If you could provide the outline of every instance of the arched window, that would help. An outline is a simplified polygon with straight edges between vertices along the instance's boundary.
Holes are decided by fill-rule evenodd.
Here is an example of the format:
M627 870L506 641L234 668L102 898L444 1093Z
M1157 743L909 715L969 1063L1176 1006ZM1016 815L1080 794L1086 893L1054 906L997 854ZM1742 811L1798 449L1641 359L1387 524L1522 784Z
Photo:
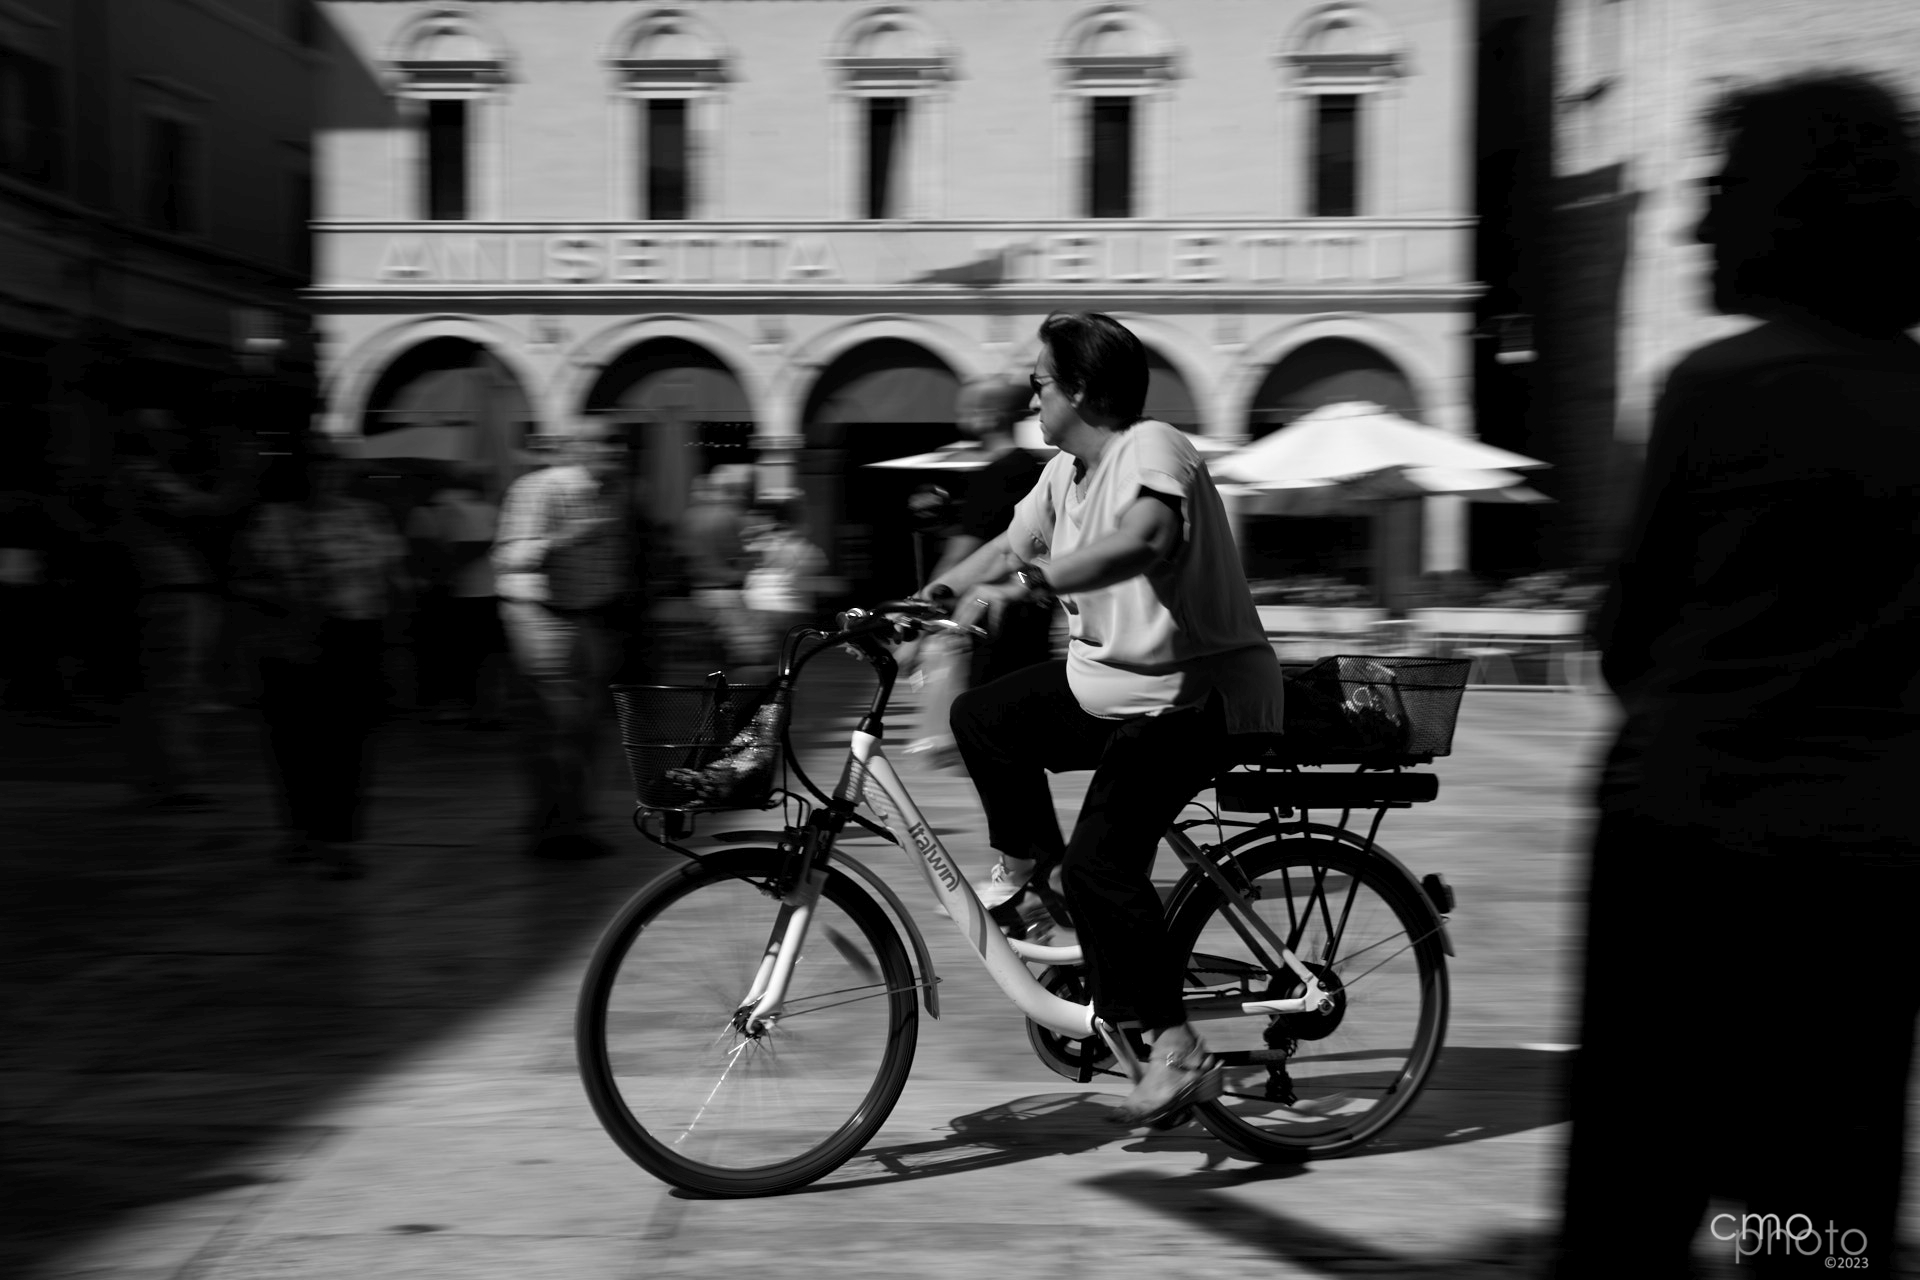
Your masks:
M1312 217L1350 217L1391 212L1391 144L1395 129L1389 89L1405 71L1403 52L1381 23L1360 5L1342 3L1326 6L1308 15L1283 44L1278 60L1287 79L1283 102L1283 136L1300 143L1300 158L1282 170L1298 176L1289 186L1300 193L1294 202L1298 213Z
M507 61L499 44L476 26L470 16L458 10L437 10L421 15L401 30L388 63L391 85L401 104L405 138L400 157L403 216L436 220L461 220L494 217L500 212L502 130L498 118L503 92L510 79Z
M889 6L867 11L841 31L826 60L837 81L832 157L833 187L839 216L872 219L937 217L944 207L945 97L953 72L951 47L929 24L907 9Z
M680 9L659 9L646 14L623 30L607 62L615 80L614 163L608 167L621 187L612 201L619 215L648 220L676 220L718 217L722 120L729 59L726 48L702 20Z
M1172 84L1177 75L1177 50L1164 32L1130 4L1110 3L1089 11L1068 27L1054 59L1062 78L1056 108L1059 210L1066 217L1117 218L1166 215L1171 171Z

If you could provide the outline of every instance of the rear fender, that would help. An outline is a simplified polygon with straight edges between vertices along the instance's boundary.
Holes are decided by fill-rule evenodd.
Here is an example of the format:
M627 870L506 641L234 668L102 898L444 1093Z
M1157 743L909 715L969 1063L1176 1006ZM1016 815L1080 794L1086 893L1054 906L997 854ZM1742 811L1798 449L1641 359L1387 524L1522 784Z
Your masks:
M1450 957L1456 955L1447 926L1448 918L1440 914L1419 879L1394 855L1378 844L1370 844L1351 830L1320 824L1310 824L1304 827L1304 835L1337 842L1381 861L1402 879L1409 895L1417 904L1441 939L1444 953ZM1281 834L1263 825L1257 825L1219 845L1202 847L1202 854L1218 862L1247 845L1266 839L1297 837L1303 830L1297 826L1287 827ZM1202 881L1197 872L1189 871L1171 895L1168 905L1169 919L1177 914L1189 893Z

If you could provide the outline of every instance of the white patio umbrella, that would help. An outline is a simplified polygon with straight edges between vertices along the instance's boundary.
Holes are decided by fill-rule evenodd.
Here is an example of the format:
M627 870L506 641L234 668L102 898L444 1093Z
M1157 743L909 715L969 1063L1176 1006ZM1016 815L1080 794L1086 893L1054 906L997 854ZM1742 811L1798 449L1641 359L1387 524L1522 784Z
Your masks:
M937 471L970 471L985 468L992 458L974 442L962 440L928 452L866 464L868 468ZM1013 433L1016 444L1038 457L1050 457L1058 450L1044 442L1038 415L1016 422ZM1233 455L1238 447L1197 433L1189 433L1188 437L1202 457L1209 460Z
M1345 402L1321 407L1214 464L1212 471L1216 479L1247 484L1350 480L1390 469L1429 468L1476 471L1532 469L1548 465L1542 461L1406 420L1377 405L1364 402Z
M1477 501L1544 502L1547 497L1523 485L1516 471L1547 466L1546 462L1408 421L1371 402L1347 402L1320 407L1212 466L1212 472L1244 512L1304 516L1366 513L1372 515L1376 591L1390 608L1399 595L1400 567L1394 544L1416 537L1401 501L1453 493Z
M1368 505L1383 500L1448 495L1478 502L1529 504L1552 502L1549 497L1525 484L1521 475L1511 471L1429 467L1392 468L1347 480L1300 480L1255 484L1221 483L1218 490L1244 514L1303 516L1366 514Z

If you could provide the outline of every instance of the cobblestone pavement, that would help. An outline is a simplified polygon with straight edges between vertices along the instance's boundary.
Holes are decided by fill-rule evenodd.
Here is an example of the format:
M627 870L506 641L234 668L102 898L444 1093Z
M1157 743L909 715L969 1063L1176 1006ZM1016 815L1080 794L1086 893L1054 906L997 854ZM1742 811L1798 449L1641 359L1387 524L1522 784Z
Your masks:
M597 1127L575 1077L570 1038L574 987L598 930L626 896L671 862L624 829L625 777L611 755L601 780L616 857L578 864L528 860L510 823L521 806L510 737L396 720L377 741L366 881L334 883L273 861L272 805L257 726L245 712L208 718L225 768L217 813L165 817L131 809L107 729L14 729L0 758L0 801L12 902L0 979L13 1020L0 1052L9 1229L0 1271L21 1276L246 1279L258 1277L667 1277L760 1268L820 1276L1529 1275L1547 1227L1562 1137L1560 1077L1567 1058L1585 780L1611 705L1588 695L1472 692L1436 803L1391 815L1380 838L1419 873L1442 870L1456 887L1454 1005L1446 1050L1429 1091L1384 1141L1356 1156L1297 1168L1250 1165L1195 1128L1149 1139L1104 1123L1115 1085L1076 1086L1047 1072L1027 1049L1020 1018L976 969L912 871L875 839L858 847L902 889L937 952L945 1017L923 1022L916 1071L894 1116L866 1151L808 1193L749 1202L681 1198L627 1161ZM909 783L962 859L984 867L981 820L965 778L905 760ZM835 655L797 720L842 733L859 701L853 665ZM1065 813L1080 794L1070 774L1057 789Z

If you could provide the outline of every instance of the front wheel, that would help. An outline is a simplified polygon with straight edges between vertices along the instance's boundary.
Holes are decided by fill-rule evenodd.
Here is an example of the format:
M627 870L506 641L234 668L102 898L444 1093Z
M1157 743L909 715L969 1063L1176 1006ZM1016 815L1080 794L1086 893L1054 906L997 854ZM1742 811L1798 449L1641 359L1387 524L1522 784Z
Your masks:
M894 925L874 899L842 872L829 871L780 1015L762 1032L743 1030L736 1015L769 948L780 903L765 891L783 857L769 848L718 852L664 875L630 900L605 932L588 966L575 1019L577 1058L587 1093L604 1128L629 1156L656 1176L686 1190L721 1196L767 1195L796 1189L834 1170L869 1140L889 1114L905 1083L917 1042L918 995L909 961Z
M1286 837L1255 844L1236 853L1224 869L1230 882L1245 882L1251 907L1314 974L1332 1002L1327 1012L1246 1015L1197 1024L1210 1050L1226 1061L1223 1095L1195 1112L1214 1135L1257 1161L1285 1161L1340 1154L1380 1134L1411 1105L1436 1062L1448 1019L1449 987L1437 920L1415 886L1393 864L1362 849L1321 837ZM1175 953L1183 957L1188 998L1229 996L1251 1001L1296 998L1305 986L1292 970L1267 954L1268 946L1229 906L1209 881L1202 878L1180 895L1169 927Z

